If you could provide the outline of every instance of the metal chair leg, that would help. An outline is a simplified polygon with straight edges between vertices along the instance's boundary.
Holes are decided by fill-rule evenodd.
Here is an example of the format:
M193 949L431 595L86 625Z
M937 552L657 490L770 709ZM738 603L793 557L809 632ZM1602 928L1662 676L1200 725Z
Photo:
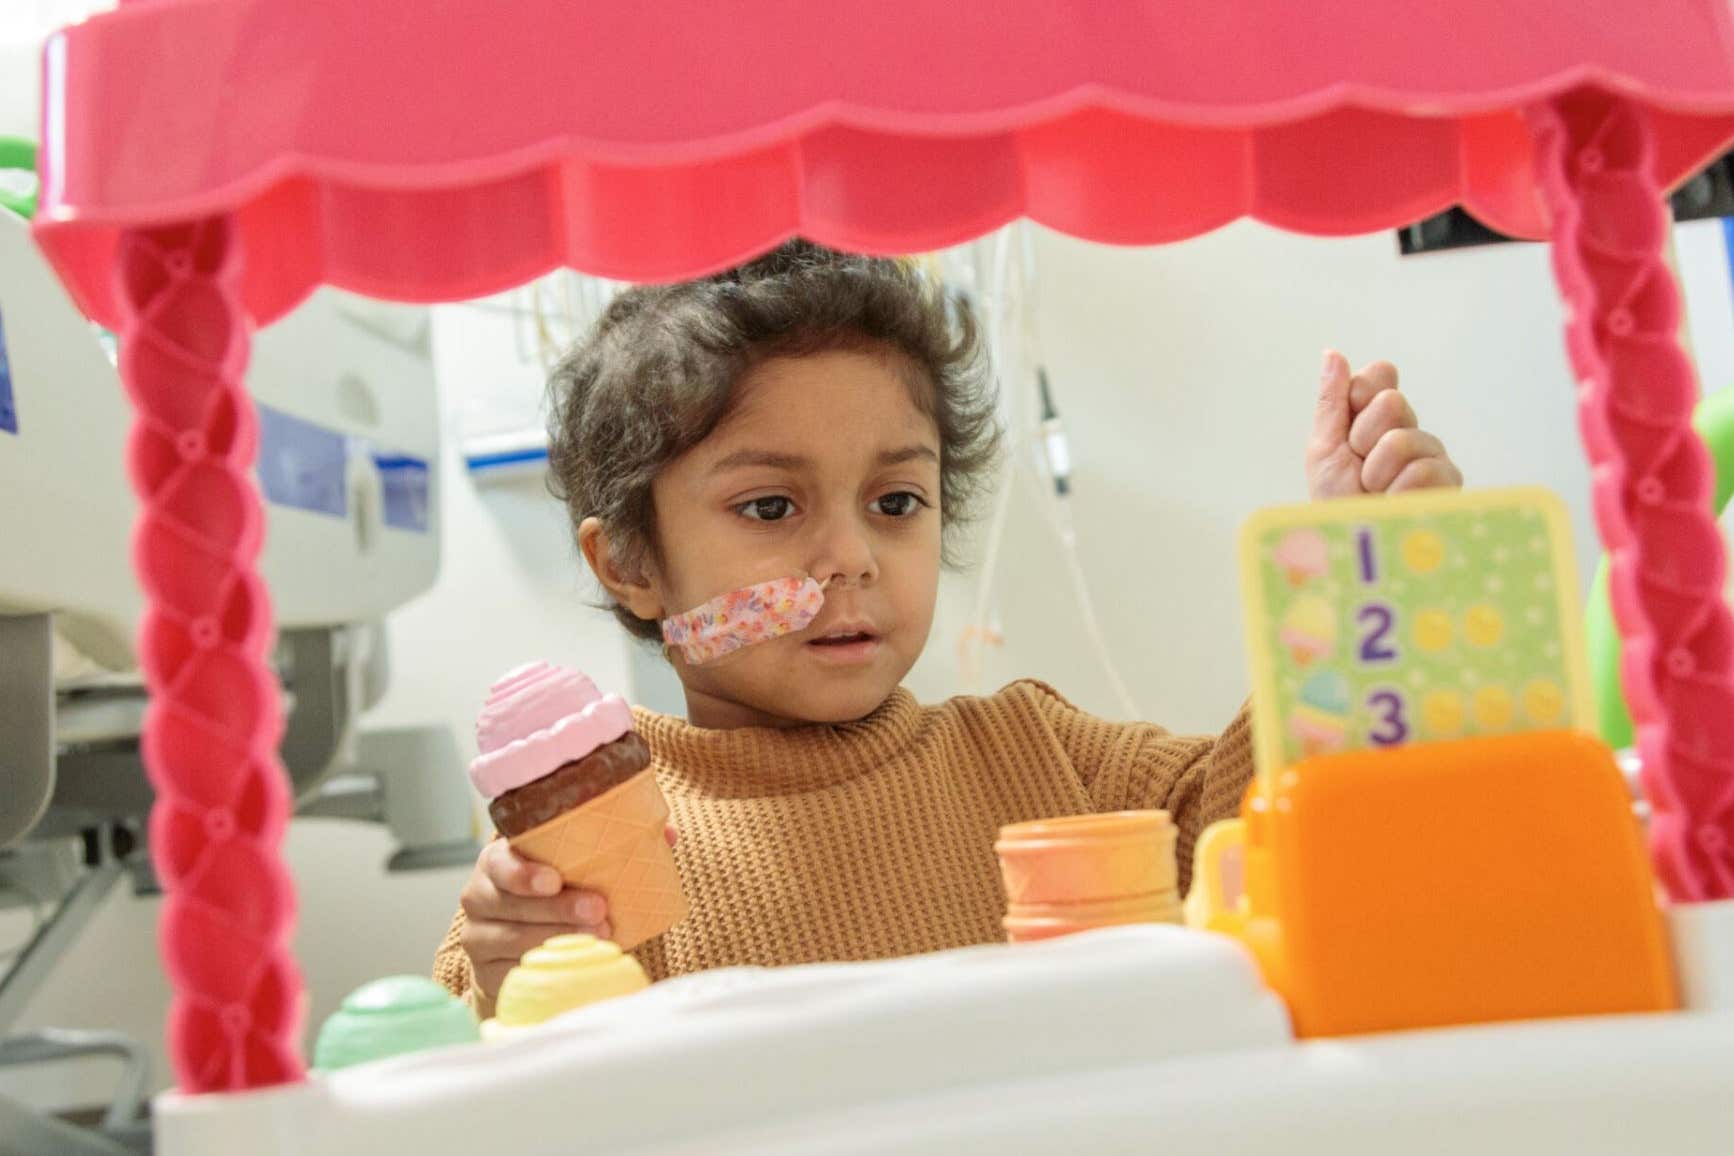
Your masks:
M45 1028L35 1032L0 1040L0 1068L56 1062L64 1060L97 1056L114 1057L122 1062L122 1072L102 1123L104 1130L122 1131L137 1122L148 1091L150 1076L150 1058L136 1041L117 1032Z

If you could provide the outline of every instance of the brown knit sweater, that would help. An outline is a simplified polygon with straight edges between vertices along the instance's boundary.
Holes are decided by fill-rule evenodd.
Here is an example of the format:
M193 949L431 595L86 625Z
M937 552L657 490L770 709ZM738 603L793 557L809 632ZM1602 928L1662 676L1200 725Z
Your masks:
M636 952L653 979L738 964L784 965L818 961L877 959L1001 940L1005 899L992 846L1002 824L1031 819L1121 809L1166 808L1178 826L1180 887L1187 887L1194 839L1205 825L1233 814L1253 770L1249 725L1244 711L1220 737L1177 737L1154 725L1110 723L1080 711L1042 683L1019 682L992 696L923 707L901 689L860 723L790 729L707 730L642 710L636 715L680 835L676 856L691 910L684 923ZM465 918L460 911L435 957L434 976L459 996L467 994L472 974L459 940Z

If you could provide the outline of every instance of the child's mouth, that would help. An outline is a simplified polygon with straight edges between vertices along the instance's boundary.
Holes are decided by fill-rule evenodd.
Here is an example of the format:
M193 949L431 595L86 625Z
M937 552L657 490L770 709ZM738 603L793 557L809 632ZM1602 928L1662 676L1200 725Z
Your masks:
M805 647L827 660L844 663L862 662L871 658L881 645L879 636L868 630L832 630L807 642Z

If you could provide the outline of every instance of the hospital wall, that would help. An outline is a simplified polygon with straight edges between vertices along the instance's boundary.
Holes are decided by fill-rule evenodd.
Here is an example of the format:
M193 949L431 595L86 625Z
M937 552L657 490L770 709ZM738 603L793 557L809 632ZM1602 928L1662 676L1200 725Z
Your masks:
M1585 572L1595 556L1557 302L1541 246L1509 246L1402 259L1391 235L1328 241L1293 237L1245 223L1179 246L1142 251L1106 249L1045 233L1038 238L1040 344L1071 439L1079 551L1113 651L1142 715L1179 729L1212 730L1228 720L1245 693L1232 543L1238 521L1257 506L1304 497L1301 455L1311 416L1321 349L1336 346L1357 362L1391 358L1426 425L1444 437L1473 484L1542 483L1563 494L1571 508ZM594 610L559 508L535 480L476 482L448 441L443 464L444 561L438 586L392 619L393 685L369 725L448 724L469 754L471 718L489 679L511 664L536 655L583 666L602 683L665 702L643 682L648 667L604 614ZM312 1026L353 986L378 974L425 970L466 872L384 875L388 838L377 828L304 821L293 826L288 845L302 900L296 948L312 990ZM981 688L1026 675L1047 680L1088 708L1117 713L1099 662L1085 644L1053 536L1027 496L1020 496L1008 523L997 588L1004 645L986 652ZM116 1027L158 1045L166 996L152 947L157 903L116 894L32 1004L22 1026ZM434 327L436 362L448 413L480 382L537 371L514 352L505 322L477 309L441 308ZM1692 288L1695 342L1712 386L1734 380L1726 258L1714 225L1684 229L1679 263ZM975 574L948 576L933 640L910 683L927 700L964 690L956 646L975 597ZM42 1105L90 1102L106 1093L111 1071L96 1064L0 1075L0 1088ZM0 922L2 944L20 924Z
M1332 240L1299 237L1244 222L1182 245L1118 251L1043 232L1039 240L1039 342L1072 449L1074 518L1083 568L1112 652L1141 715L1180 730L1212 731L1227 723L1246 692L1233 542L1239 522L1259 506L1305 499L1303 457L1324 347L1340 348L1357 367L1379 357L1393 361L1424 426L1442 436L1471 485L1541 484L1563 495L1570 509L1584 584L1598 554L1562 336L1563 320L1543 246L1513 244L1402 258L1391 234ZM1055 533L1025 491L1001 549L999 601L1004 643L983 650L983 688L1027 675L1046 679L1084 707L1120 714L1101 664L1087 645ZM1720 222L1695 222L1678 229L1678 260L1692 312L1691 337L1710 388L1734 382L1734 312ZM959 642L975 607L975 577L959 574L946 582L933 642L911 681L924 698L953 693L960 683Z

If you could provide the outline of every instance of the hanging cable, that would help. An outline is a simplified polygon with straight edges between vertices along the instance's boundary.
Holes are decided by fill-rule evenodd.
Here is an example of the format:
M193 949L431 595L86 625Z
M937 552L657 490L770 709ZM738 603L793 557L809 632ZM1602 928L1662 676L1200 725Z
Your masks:
M1000 552L1009 518L1017 470L1018 423L1014 407L1015 379L1005 356L1003 336L1003 312L1008 289L1010 230L1002 230L994 235L991 265L986 290L978 299L982 304L977 317L988 340L989 369L995 376L1002 423L1009 445L1014 447L1002 463L986 535L972 613L959 644L960 674L965 692L979 694L982 669L981 646L997 634L990 620Z
M989 338L989 355L1000 384L1009 452L988 526L973 615L959 642L960 672L966 692L979 692L982 646L1001 641L1001 634L991 619L1001 549L1014 497L1023 479L1033 483L1031 498L1058 540L1059 552L1081 615L1085 635L1120 710L1129 718L1143 717L1116 664L1098 616L1081 558L1072 506L1072 456L1052 381L1040 355L1036 324L1038 278L1031 226L1022 223L996 235L983 324ZM1011 241L1020 247L1015 276L1008 260Z

